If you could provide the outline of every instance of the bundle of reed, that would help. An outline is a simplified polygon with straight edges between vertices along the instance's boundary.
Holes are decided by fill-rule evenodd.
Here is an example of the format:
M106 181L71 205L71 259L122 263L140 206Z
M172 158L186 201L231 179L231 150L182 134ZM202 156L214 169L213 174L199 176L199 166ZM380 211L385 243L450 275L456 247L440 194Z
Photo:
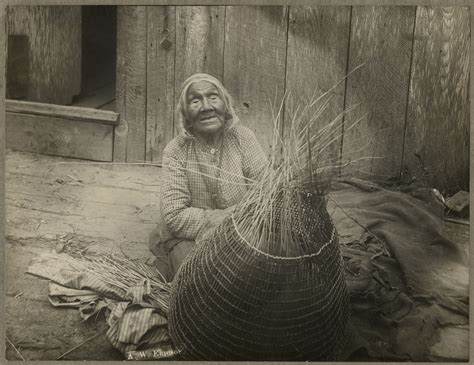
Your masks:
M67 267L72 271L81 273L89 276L94 282L94 287L101 288L106 297L110 292L111 299L120 300L126 300L129 289L145 282L148 288L150 301L154 306L162 311L165 316L168 314L169 306L170 285L163 276L156 268L143 263L134 261L121 256L110 254L103 254L85 255L81 252L73 249L68 249L59 259L62 268Z
M169 326L170 334L182 358L190 360L337 360L348 338L349 300L343 273L337 233L326 207L326 195L333 177L340 172L341 164L331 157L321 158L329 147L339 138L342 117L350 108L315 133L314 124L323 114L329 104L329 92L292 111L289 126L282 137L280 133L282 105L274 117L274 144L268 166L230 217L204 238L182 264L173 283L170 299Z

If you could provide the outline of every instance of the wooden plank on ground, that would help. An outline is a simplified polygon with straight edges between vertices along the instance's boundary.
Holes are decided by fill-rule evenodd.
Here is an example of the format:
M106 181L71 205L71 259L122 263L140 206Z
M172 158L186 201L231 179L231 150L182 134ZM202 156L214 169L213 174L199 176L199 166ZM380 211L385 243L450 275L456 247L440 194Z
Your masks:
M294 108L306 105L311 100L329 91L328 96L330 100L328 106L314 124L312 133L316 133L344 111L344 100L345 84L343 80L346 73L350 25L350 7L318 7L300 6L290 8L286 81L286 87L289 97L284 127L288 129L293 113L288 109L292 103ZM318 156L320 165L338 163L342 138L342 116L338 125L331 129L335 138L323 156ZM319 143L323 139L318 139L315 143ZM318 108L312 108L314 113ZM321 106L322 102L315 105ZM339 82L338 86L333 88Z
M409 174L442 191L453 193L460 189L469 190L469 93L470 47L470 12L468 7L418 7L417 11L413 62L408 109L407 126L403 166Z
M116 125L118 122L118 114L114 112L82 107L77 107L38 103L32 102L12 100L6 99L5 104L6 112L11 113L25 114L79 121L86 121L94 123L112 125Z
M9 6L7 12L7 35L24 35L28 37L29 47L29 57L30 63L28 79L29 80L27 100L40 102L66 105L71 103L73 96L80 94L81 78L81 6Z
M120 123L115 131L114 154L114 161L140 162L145 161L146 129L146 51L147 11L145 6L119 6L117 12L117 110L120 114Z
M17 150L35 152L45 154L101 161L112 161L113 134L113 126L105 125L87 122L77 122L56 118L52 118L40 116L12 113L6 113L6 124L5 128L6 138L6 147Z
M226 10L225 25L224 84L234 98L236 111L242 122L254 131L262 146L266 151L270 151L272 140L273 121L270 103L275 101L279 104L284 94L286 57L288 8L283 6L227 6Z
M377 7L355 6L352 12L352 24L349 57L349 71L362 64L361 68L348 78L345 108L361 102L361 107L346 116L344 125L343 154L344 159L354 161L359 158L371 158L348 167L344 171L362 178L385 180L391 178L398 179L400 171L405 122L415 15L415 7ZM351 125L364 115L368 116L350 130Z
M8 151L7 160L6 203L8 207L7 237L12 241L27 245L31 244L56 245L60 240L58 236L70 235L72 245L86 246L89 252L111 252L133 258L149 258L153 255L148 251L148 237L157 224L160 215L159 200L159 178L161 169L155 166L124 164L95 163L35 154Z
M149 6L147 14L147 92L146 101L147 105L146 126L146 160L153 162L161 162L163 149L173 136L175 71L175 55L176 51L175 36L175 25L176 11L174 6Z
M177 6L176 11L176 87L178 93L184 79L195 73L202 72L209 73L222 80L223 72L224 32L225 6Z

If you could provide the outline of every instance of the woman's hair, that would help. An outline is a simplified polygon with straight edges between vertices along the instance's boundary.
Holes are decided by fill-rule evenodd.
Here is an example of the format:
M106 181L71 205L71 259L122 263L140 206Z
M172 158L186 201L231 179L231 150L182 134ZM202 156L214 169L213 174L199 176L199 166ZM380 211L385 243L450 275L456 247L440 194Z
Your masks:
M192 126L187 119L186 114L186 109L187 101L186 96L189 88L194 82L204 81L209 83L216 87L219 94L225 105L226 111L224 128L228 129L235 125L239 120L235 112L231 96L218 79L211 75L203 73L197 73L187 78L184 82L182 86L180 95L176 109L176 117L179 124L180 133L185 137L193 137L192 130Z

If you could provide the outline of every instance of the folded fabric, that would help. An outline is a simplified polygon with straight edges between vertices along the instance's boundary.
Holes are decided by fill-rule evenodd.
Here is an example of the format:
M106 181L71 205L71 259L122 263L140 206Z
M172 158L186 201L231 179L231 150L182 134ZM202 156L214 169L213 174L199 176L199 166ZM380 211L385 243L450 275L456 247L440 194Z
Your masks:
M85 320L97 314L103 309L108 309L107 322L109 326L107 336L112 345L123 353L147 346L156 346L169 340L167 322L159 308L154 307L150 299L151 287L149 281L145 279L137 281L136 285L124 290L101 279L100 275L96 275L80 261L65 253L46 253L34 259L27 272L34 275L46 278L52 281L49 286L49 299L52 305L78 308L81 316Z
M123 353L135 350L139 348L158 345L169 340L167 324L167 320L152 308L142 308L136 305L130 305L130 302L119 302L112 306L112 310L107 319L108 326L107 337L113 346Z
M87 303L94 302L101 297L95 292L91 290L81 290L69 288L50 281L49 286L49 300L53 306L62 307L60 306L69 307L75 307L79 308L82 304Z

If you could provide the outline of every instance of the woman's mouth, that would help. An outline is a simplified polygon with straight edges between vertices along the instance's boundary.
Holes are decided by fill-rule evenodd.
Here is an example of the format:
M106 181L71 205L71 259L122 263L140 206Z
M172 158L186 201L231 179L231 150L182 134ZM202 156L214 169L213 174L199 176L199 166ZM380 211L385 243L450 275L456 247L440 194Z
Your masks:
M205 117L201 117L200 120L202 122L208 122L212 121L215 117L216 116L207 116Z

